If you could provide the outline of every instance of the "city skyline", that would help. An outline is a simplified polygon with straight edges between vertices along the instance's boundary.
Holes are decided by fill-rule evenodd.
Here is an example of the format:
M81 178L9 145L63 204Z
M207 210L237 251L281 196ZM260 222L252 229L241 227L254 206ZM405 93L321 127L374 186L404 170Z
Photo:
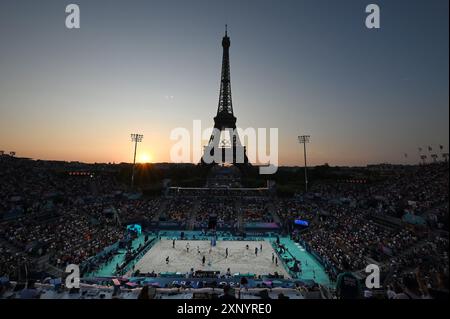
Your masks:
M236 1L134 1L124 3L119 1L77 2L81 9L81 29L67 30L64 24L66 3L59 1L3 1L0 5L0 40L3 50L0 59L0 149L17 152L18 156L40 159L88 162L132 162L131 133L144 134L138 150L138 162L170 162L170 131L180 126L192 130L192 120L201 120L203 128L212 127L219 97L222 39L225 23L231 38L230 59L234 111L240 127L279 128L279 164L289 166L303 166L303 151L297 140L298 135L311 135L307 158L311 165L361 166L386 162L415 164L419 162L418 146L427 151L429 145L436 149L442 144L448 153L449 109L448 68L448 2L436 0L432 7L425 1L377 1L382 13L380 30L369 30L364 26L366 2L353 0L339 3L326 1L250 1L243 3Z

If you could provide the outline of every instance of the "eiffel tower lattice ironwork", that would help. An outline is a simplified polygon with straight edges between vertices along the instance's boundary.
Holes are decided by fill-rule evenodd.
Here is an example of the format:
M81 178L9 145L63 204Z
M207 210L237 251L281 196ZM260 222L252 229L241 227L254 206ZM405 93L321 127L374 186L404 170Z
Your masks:
M232 164L240 168L246 166L250 166L246 152L246 148L241 143L238 135L236 131L236 118L233 111L231 88L229 50L231 42L227 32L227 27L226 25L225 34L222 41L223 53L221 77L220 92L217 114L214 118L214 130L208 144L204 149L204 153L200 163L203 165ZM220 140L224 131L228 131L229 141ZM222 154L214 154L217 150Z

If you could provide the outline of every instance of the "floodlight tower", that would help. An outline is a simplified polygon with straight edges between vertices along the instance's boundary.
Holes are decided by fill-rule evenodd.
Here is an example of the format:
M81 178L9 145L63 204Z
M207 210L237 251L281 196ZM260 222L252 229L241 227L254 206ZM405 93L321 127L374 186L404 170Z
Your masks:
M443 160L446 164L448 160L449 153L444 151L444 146L442 144L439 146L440 150L441 154L440 154L443 159Z
M305 177L305 192L309 191L308 190L308 186L307 169L307 157L306 148L306 144L310 142L310 136L308 135L301 135L303 136L298 136L299 143L304 145L304 167L305 173L304 171Z
M133 190L134 187L135 169L136 160L137 144L140 142L142 142L143 136L142 134L131 134L131 141L135 143L134 152L133 164L132 171L131 186Z
M426 163L427 155L421 155L420 157L422 161L422 164L425 165Z
M422 149L423 151L422 147L418 147L418 154L420 159L422 160ZM419 166L421 164L420 160L419 162Z
M434 163L436 163L438 158L438 154L432 154L430 155L433 160Z

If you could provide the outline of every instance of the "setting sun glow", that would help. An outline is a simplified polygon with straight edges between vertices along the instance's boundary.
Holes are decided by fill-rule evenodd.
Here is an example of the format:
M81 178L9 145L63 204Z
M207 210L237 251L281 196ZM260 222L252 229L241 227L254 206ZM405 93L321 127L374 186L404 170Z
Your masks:
M152 158L152 156L151 155L147 153L144 153L139 156L139 163L147 163L151 162Z

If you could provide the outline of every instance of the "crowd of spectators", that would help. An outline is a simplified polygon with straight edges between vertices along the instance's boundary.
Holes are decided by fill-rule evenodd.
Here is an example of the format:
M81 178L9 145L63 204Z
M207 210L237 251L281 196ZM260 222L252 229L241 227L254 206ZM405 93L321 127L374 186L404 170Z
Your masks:
M237 221L236 207L235 202L232 197L208 197L200 200L200 209L196 212L195 229L206 229L208 226L209 217L213 216L216 218L217 228L221 229L226 228L235 228Z
M180 197L176 197L169 202L168 206L164 215L160 217L161 220L165 220L177 222L184 227L188 222L195 204L194 200L189 198Z
M44 261L61 269L69 263L81 264L85 260L97 254L122 238L126 232L121 222L136 219L151 219L159 207L160 199L141 200L128 198L120 185L115 179L114 174L110 174L87 167L81 167L75 163L73 168L69 163L38 161L1 156L0 165L0 259L0 275L17 276L26 266L30 271L35 269L36 261L42 257L47 257Z
M177 222L184 228L194 216L195 229L207 229L211 216L216 218L218 228L236 228L239 218L244 222L274 222L270 204L279 218L284 230L290 233L293 239L301 242L321 259L331 278L335 279L341 271L362 271L371 261L382 265L383 277L393 290L400 286L406 273L413 271L420 265L420 277L429 289L440 285L443 278L448 278L448 164L436 164L393 169L380 180L366 183L322 182L315 183L307 195L299 195L289 199L272 199L265 191L224 189L210 190L171 190L175 195L168 198L130 198L112 174L77 165L73 167L63 163L15 159L3 156L0 163L0 275L16 276L21 265L32 267L38 258L46 255L50 264L60 268L70 263L79 264L102 251L107 247L124 238L126 231L122 224L131 221L148 221L156 219ZM309 222L309 228L300 230L292 228L294 219L301 219ZM414 224L403 219L406 214L420 217L423 223ZM161 208L165 200L168 204L161 213Z
M263 197L247 197L242 199L240 205L243 215L243 219L245 223L252 222L274 222L273 217L269 210L267 206L268 199Z
M394 171L383 180L373 183L362 184L330 183L316 184L310 195L281 201L278 207L278 214L283 221L284 227L291 231L295 239L302 242L310 249L321 257L333 280L341 271L360 271L373 262L383 265L383 275L394 282L416 266L421 264L421 275L428 284L433 285L431 277L439 273L448 276L448 226L446 234L441 232L448 223L448 167L445 163L425 166L415 167ZM295 219L302 219L310 222L310 228L299 231L289 227ZM425 223L412 224L401 218L406 214L422 217ZM380 222L378 217L387 217Z

